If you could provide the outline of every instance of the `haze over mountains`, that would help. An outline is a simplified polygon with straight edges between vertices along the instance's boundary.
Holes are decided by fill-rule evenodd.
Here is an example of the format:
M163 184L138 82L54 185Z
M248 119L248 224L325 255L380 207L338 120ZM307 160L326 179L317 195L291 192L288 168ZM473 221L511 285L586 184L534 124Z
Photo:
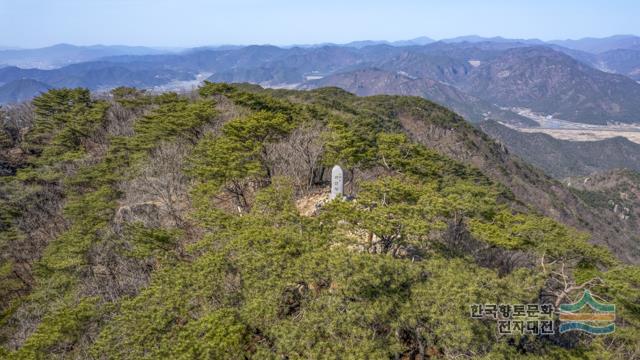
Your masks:
M41 49L0 51L0 91L0 104L29 99L45 88L84 87L94 90L104 90L120 86L133 86L141 88L191 88L199 78L208 77L212 81L257 83L266 86L312 88L318 86L340 86L360 94L409 94L433 99L460 112L474 122L490 118L502 121L527 122L513 112L505 113L505 108L524 107L538 113L576 122L599 124L640 121L636 116L640 111L640 85L636 81L640 75L640 38L633 36L618 36L602 39L588 39L545 42L533 39L528 40L466 36L437 42L425 37L404 41L362 41L341 45L328 44L282 48L273 46L219 47L196 48L175 53L143 47L103 46L80 47L61 45Z
M0 65L11 66L17 66L23 68L32 68L49 69L68 65L81 62L96 60L107 56L128 55L148 55L165 53L166 51L147 47L135 46L106 46L102 45L86 46L76 46L68 44L58 44L49 47L33 49L5 48L0 47Z

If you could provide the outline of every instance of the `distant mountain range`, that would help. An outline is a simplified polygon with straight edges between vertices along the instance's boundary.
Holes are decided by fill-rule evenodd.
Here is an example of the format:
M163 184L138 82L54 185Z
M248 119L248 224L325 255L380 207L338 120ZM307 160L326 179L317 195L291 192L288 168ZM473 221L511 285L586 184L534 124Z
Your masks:
M540 113L549 114L561 119L577 122L599 124L610 122L640 122L640 84L624 76L606 73L588 66L562 53L546 47L538 47L513 48L505 51L493 59L475 69L459 85L462 90L502 106L530 108Z
M27 99L38 94L43 88L84 87L94 90L108 89L119 86L133 86L142 88L173 89L185 83L189 89L196 79L204 77L217 82L250 82L265 86L309 89L321 86L338 86L358 94L397 94L421 96L451 107L472 121L495 120L525 124L531 126L535 124L511 111L514 107L530 109L542 115L570 121L597 124L616 122L640 122L640 85L636 80L640 80L640 38L633 36L616 36L600 39L563 40L546 42L535 39L510 39L495 37L464 36L435 42L426 37L403 41L361 41L340 45L323 44L282 48L273 46L229 46L196 48L176 53L142 47L102 46L82 47L59 45L44 49L0 51L0 64L8 65L0 70L0 104ZM30 63L54 66L75 63L54 69L25 69L22 65Z
M65 66L76 63L96 60L104 57L122 55L151 55L165 53L166 51L145 47L117 46L105 46L101 45L87 46L76 46L68 44L59 44L53 46L35 49L30 49L0 48L0 66L15 66L23 68L34 68L47 69Z
M190 79L192 74L161 67L146 68L143 63L119 63L100 61L75 64L63 68L50 70L30 69L23 69L16 67L6 67L0 69L0 84L6 84L17 80L32 79L46 84L50 87L60 88L84 87L94 90L124 86L128 86L145 88L165 84L172 81Z
M562 40L550 41L549 43L571 49L578 50L590 53L597 54L620 49L629 49L640 50L640 37L632 35L616 35L605 38L585 38L578 40Z
M494 105L459 90L455 87L442 82L426 78L415 78L402 71L394 72L374 68L357 70L349 72L334 74L318 80L309 81L297 88L305 90L330 86L336 86L360 96L380 95L384 94L416 96L426 98L441 104L446 104L453 110L473 122L479 122L490 118L509 123L518 123L522 125L536 125L533 121L509 111L505 111Z

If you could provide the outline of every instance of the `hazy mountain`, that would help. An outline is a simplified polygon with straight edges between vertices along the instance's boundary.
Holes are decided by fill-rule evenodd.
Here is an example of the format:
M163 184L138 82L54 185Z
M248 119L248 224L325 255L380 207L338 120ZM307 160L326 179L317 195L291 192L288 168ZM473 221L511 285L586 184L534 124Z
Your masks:
M66 44L60 44L49 47L34 49L18 49L0 50L0 64L5 65L17 66L23 68L40 68L45 69L64 66L70 64L96 60L103 57L121 55L147 55L164 53L163 51L146 47L114 46L105 46L101 45L87 46L77 46Z
M106 62L93 62L73 65L58 69L50 70L28 69L22 69L15 67L8 67L0 69L0 84L6 84L17 80L28 79L35 80L49 85L53 87L85 87L91 89L98 89L122 86L135 86L143 88L162 85L178 80L191 80L193 75L182 72L168 69L140 66L140 64L121 64Z
M440 51L420 49L423 52L411 51L404 51L396 56L376 63L375 66L388 71L401 71L406 73L413 77L420 78L428 78L455 85L465 78L473 68L469 62L460 57L444 54Z
M462 36L453 38L443 39L440 41L447 43L461 43L465 42L472 43L488 42L497 43L512 43L535 44L544 44L543 40L535 39L512 39L504 38L499 36L493 37L485 37L474 35L470 35L466 36Z
M640 81L640 49L621 49L611 50L597 54L590 53L583 51L571 49L556 45L552 45L553 49L564 53L581 62L589 66L605 72L614 73L624 75L636 81Z
M212 46L205 46L197 47L186 49L180 49L177 51L171 51L175 53L176 53L180 52L184 54L185 53L192 53L201 51L206 50L222 51L229 50L236 50L242 48L246 46L238 45L214 45Z
M304 71L298 68L279 65L270 66L266 66L254 68L238 68L216 73L210 76L207 80L214 82L221 82L238 83L247 82L256 83L274 86L281 84L294 84L304 81Z
M426 45L435 42L435 40L425 36L421 36L423 37L420 37L408 40L396 41L392 42L391 45L396 46L415 46Z
M38 95L43 92L45 92L52 88L50 85L31 79L19 79L0 86L0 104L15 103L28 100Z
M545 47L510 48L492 61L485 63L474 69L461 85L463 90L491 102L504 106L528 107L540 113L551 114L560 119L586 123L603 124L609 122L640 122L640 84L624 76L606 73L592 68L564 54Z
M597 55L594 65L604 71L607 71L625 75L637 81L640 81L640 47L636 50L630 49L620 49L608 51Z
M621 49L640 49L640 37L632 35L616 35L611 37L601 38L585 38L577 40L560 40L550 41L548 43L562 46L571 49L579 50L596 54L612 50Z
M361 48L369 46L382 45L389 45L390 43L389 41L381 40L378 41L374 40L362 40L358 41L355 41L344 44L341 46L357 48ZM335 44L331 44L331 46L335 46Z
M640 145L621 137L612 138L599 141L588 141L580 142L555 139L549 135L540 133L523 133L505 126L494 121L488 121L478 124L482 130L496 140L505 145L514 154L528 162L542 169L548 174L559 179L572 176L584 176L597 172L619 168L626 168L640 171Z
M363 69L328 76L318 80L310 81L300 86L299 89L311 89L332 86L338 87L360 96L380 95L384 94L395 95L405 95L422 97L446 106L465 117L469 121L482 121L490 118L512 123L531 125L535 124L534 122L511 112L505 111L478 98L462 92L454 87L438 81L426 78L415 78L403 72L391 72L378 69Z
M366 50L358 50L351 48L335 46L305 49L295 48L275 53L266 58L261 55L263 51L271 51L262 47L257 47L250 49L243 49L237 52L223 57L225 63L217 63L209 69L215 73L208 80L226 82L248 82L275 85L286 84L296 84L305 81L305 75L322 75L331 73L360 64L364 61L365 55L376 47L371 47ZM390 46L381 46L385 49Z
M341 46L357 48L364 48L362 47L381 45L400 46L398 47L407 46L426 45L435 42L435 40L425 36L412 39L396 41L377 40L369 40L355 41L340 45ZM335 45L333 44L327 44L330 45Z

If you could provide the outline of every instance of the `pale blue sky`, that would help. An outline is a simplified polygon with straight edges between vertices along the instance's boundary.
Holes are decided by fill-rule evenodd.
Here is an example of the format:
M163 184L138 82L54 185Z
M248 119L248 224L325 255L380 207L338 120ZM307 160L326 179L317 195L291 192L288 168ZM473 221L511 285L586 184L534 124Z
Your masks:
M519 38L563 39L618 34L640 34L640 0L532 0L526 1L510 0L446 0L441 1L419 0L368 1L326 0L322 1L264 0L229 0L225 1L187 0L0 0L0 46L39 47L63 42L81 45L98 44L114 44L160 46L194 46L224 44L292 44L296 43L345 42L368 39L396 40L427 36L438 39L470 34Z

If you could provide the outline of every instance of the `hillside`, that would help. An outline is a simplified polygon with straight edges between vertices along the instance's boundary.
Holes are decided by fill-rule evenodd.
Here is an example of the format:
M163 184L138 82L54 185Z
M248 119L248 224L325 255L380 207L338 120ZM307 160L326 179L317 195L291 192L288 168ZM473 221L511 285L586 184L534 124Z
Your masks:
M493 56L493 54L487 55L484 51L462 46L442 45L435 44L417 51L405 51L390 58L375 63L375 66L388 71L401 71L417 78L427 78L453 85L460 83L473 69L473 67L467 60L477 58L484 59L485 56Z
M622 357L638 356L640 269L628 262L638 262L638 241L609 222L607 210L591 207L567 188L508 154L507 150L445 108L416 97L384 96L358 97L333 87L301 92L207 83L196 93L183 97L173 94L151 95L129 88L117 88L106 98L94 98L84 89L53 90L35 99L32 105L2 113L1 154L17 154L10 164L12 171L0 178L0 310L0 356L11 359L56 358L132 359L147 358L392 358L459 357L517 358ZM495 303L566 303L578 296L585 287L617 306L615 333L604 338L569 335L498 337L495 320L470 318L469 305ZM345 169L345 200L327 201L330 169L336 163ZM544 215L588 231L581 232Z
M628 227L636 231L640 231L640 175L638 172L625 169L616 169L618 170L605 171L594 173L587 176L566 178L563 182L573 189L575 193L587 203L592 206L611 210L618 216L621 221L628 223Z
M2 104L17 103L29 100L52 88L51 86L35 80L25 79L18 80L15 80L1 86L0 87L0 105Z
M637 81L640 81L640 47L636 49L623 49L613 50L600 54L596 58L595 66L599 67L605 71L614 72L619 74L623 74Z
M318 80L310 81L298 87L300 89L312 89L331 86L338 87L360 96L383 95L395 95L418 96L438 103L448 107L472 122L479 122L491 118L510 123L529 125L535 125L535 122L508 111L504 111L475 97L464 93L452 86L439 81L423 78L418 78L411 76L404 72L395 73L373 68L331 75Z
M543 170L548 174L558 179L575 176L586 176L596 172L625 168L640 171L640 145L621 137L597 141L575 141L561 140L554 138L549 135L540 133L525 133L512 129L493 121L489 121L478 124L482 130L494 139L505 145L514 154Z

